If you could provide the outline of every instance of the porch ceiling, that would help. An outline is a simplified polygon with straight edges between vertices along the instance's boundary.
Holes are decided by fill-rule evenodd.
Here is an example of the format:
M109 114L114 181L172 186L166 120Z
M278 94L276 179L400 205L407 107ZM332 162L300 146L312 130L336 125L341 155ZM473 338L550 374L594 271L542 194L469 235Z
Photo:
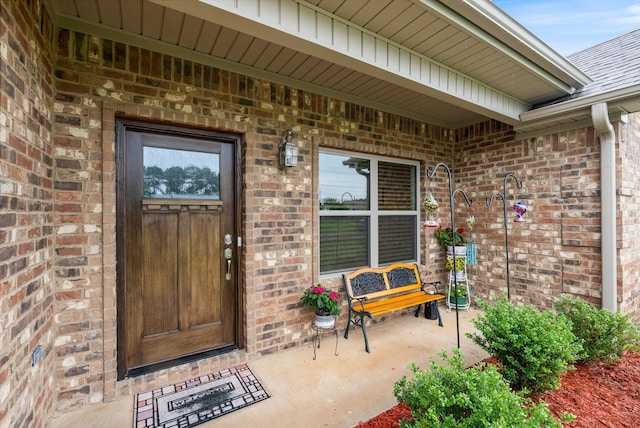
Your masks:
M487 0L268 0L44 0L58 26L192 59L227 69L337 97L455 129L490 117L517 126L521 114L533 106L566 96L589 82L589 78Z

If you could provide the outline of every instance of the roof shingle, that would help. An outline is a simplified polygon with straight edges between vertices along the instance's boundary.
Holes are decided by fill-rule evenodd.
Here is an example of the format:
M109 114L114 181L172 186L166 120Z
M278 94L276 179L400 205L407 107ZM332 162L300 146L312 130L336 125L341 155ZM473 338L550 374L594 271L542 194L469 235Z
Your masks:
M593 80L593 82L578 90L573 94L558 101L563 101L606 92L631 85L640 83L640 29L639 29L570 55L566 57Z

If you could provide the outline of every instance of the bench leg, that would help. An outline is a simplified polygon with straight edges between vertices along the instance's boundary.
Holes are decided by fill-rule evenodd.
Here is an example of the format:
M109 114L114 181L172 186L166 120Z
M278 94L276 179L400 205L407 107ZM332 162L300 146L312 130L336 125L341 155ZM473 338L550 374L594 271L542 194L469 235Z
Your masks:
M364 321L363 316L360 321L361 321L361 325L365 342L365 349L367 353L370 353L370 347L369 349L368 339L367 335Z
M347 323L344 334L344 338L347 339L349 339L348 338L349 329L352 322L355 326L356 325L355 321L352 320L352 313L351 306L349 303L348 307L349 309L348 314Z
M370 352L366 330L364 318L366 316L372 318L371 314L367 312L362 313L358 313L354 312L352 318L351 315L352 313L350 309L349 313L349 317L345 331L344 336L345 339L348 339L348 334L350 325L352 324L355 326L360 326L362 330L365 343L365 348L367 352Z
M419 312L422 305L423 304L419 304L416 309L414 316L417 317L419 317ZM425 305L425 318L426 316L426 303Z
M354 318L358 318L358 320L354 321L354 325L358 325L360 326L362 330L365 343L365 348L366 352L370 353L370 350L368 342L368 338L365 325L365 321L364 320L365 316L369 317L371 320L372 316L367 312L363 313L361 313L355 314Z
M439 326L443 327L443 325L440 312L439 309L439 304L435 304L436 310L438 321Z
M350 325L353 324L355 328L356 327L358 326L362 326L362 321L363 315L354 311L352 311L350 307L349 310L347 325L345 329L344 336L345 339L348 339Z

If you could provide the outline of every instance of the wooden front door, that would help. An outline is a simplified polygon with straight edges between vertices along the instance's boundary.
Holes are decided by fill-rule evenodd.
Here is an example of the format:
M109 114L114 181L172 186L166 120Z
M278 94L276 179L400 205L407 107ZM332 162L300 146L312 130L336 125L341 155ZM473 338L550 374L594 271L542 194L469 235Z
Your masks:
M237 253L238 247L236 188L237 182L236 150L239 146L239 137L121 119L118 123L117 235L118 239L118 374L121 379L132 370L204 352L237 345L239 339Z

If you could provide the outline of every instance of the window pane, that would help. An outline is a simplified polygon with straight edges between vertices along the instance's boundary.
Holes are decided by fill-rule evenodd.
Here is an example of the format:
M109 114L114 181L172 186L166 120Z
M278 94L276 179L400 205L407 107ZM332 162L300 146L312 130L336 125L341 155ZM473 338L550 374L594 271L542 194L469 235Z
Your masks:
M145 198L177 198L200 199L219 199L219 154L191 151L143 146L144 182L143 186Z
M321 273L350 269L369 265L368 248L369 250L369 218L361 216L337 217L322 216L320 219L320 269Z
M383 162L378 162L378 198L379 210L416 210L416 167L411 165Z
M325 153L320 153L319 160L319 194L320 210L370 210L369 190L370 160L348 156Z
M379 264L387 264L400 261L410 261L417 260L416 241L416 228L417 220L416 216L411 215L407 216L383 216L379 217L379 229L378 233L379 243Z

